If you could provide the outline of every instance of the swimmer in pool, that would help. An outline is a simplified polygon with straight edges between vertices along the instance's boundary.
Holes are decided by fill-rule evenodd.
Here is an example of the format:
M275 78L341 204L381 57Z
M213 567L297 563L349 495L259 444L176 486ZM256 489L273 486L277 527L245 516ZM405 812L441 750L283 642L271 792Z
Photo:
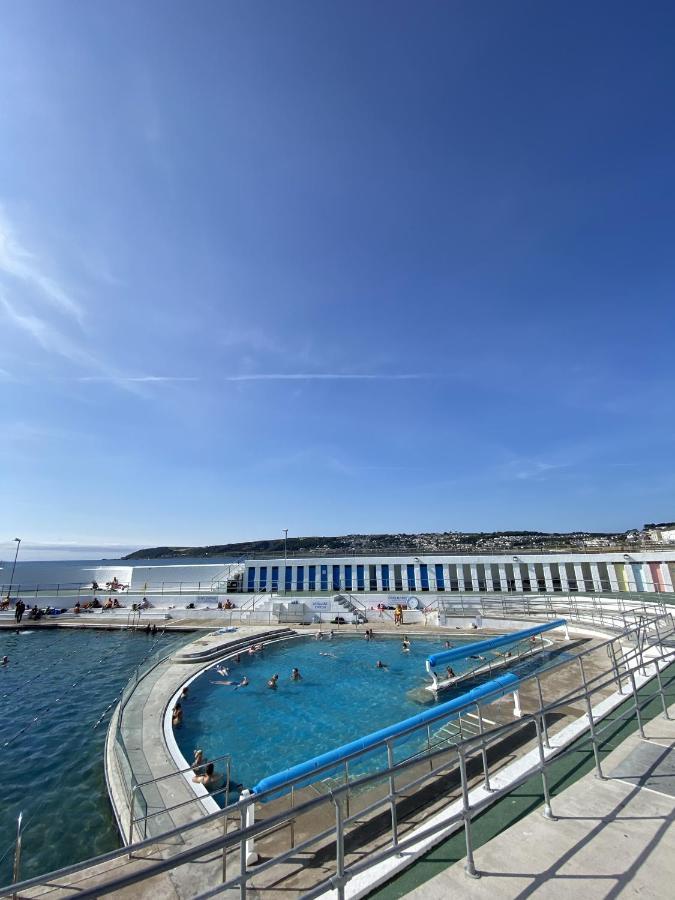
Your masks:
M229 669L223 666L217 666L216 669L217 674L221 676L221 677L225 677L229 676Z
M454 671L450 665L449 667L448 665L446 674L448 678L453 678L457 677L455 672Z
M377 660L375 667L379 669L386 669L387 665L380 660Z
M302 680L302 677L297 667L293 667L291 673L290 678L293 682L294 681Z
M410 652L411 644L407 636L406 634L402 642L402 648L403 652Z
M249 685L249 681L247 677L243 676L242 680L239 682L231 680L211 680L212 684L228 686L233 686L236 690L240 687L244 687Z
M3 667L5 667L9 665L9 657L5 655L4 657L3 655L2 661L0 665Z
M199 774L195 774L192 779L193 782L202 784L208 788L214 786L219 779L221 777L214 772L214 764L210 762L206 766L204 772Z
M275 673L267 682L267 687L271 689L276 690L278 686L279 675Z
M447 639L444 644L445 648L450 648L451 646L450 642Z
M175 727L181 725L183 720L183 713L180 702L177 702L174 707L172 711L172 725Z

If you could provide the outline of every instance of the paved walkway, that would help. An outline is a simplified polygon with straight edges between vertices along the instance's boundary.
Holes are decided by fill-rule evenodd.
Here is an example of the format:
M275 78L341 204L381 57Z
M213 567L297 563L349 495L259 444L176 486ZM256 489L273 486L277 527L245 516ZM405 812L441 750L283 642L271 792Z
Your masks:
M475 864L482 877L476 881L465 874L463 859L405 895L412 900L439 900L454 896L489 900L537 896L544 898L609 898L638 895L648 898L672 897L675 883L675 831L669 830L675 819L675 721L659 716L645 725L646 741L636 732L602 760L605 781L588 774L553 799L553 811L559 821L546 821L539 808L475 851ZM675 717L675 705L669 713Z

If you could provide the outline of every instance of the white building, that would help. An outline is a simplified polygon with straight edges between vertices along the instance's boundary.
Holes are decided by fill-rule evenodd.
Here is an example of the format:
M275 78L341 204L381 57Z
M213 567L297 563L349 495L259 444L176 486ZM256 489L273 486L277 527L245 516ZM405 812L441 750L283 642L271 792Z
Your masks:
M425 554L417 556L365 556L250 560L246 561L242 590L249 593L263 592L312 594L342 591L356 593L440 592L528 593L577 592L581 593L672 592L675 579L675 546L672 551L598 552L515 553L468 555Z

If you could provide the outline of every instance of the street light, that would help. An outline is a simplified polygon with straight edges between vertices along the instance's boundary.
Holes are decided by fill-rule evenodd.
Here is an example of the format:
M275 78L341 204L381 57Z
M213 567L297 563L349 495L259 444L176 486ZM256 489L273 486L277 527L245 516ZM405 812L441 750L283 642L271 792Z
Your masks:
M287 541L288 529L283 529L284 535L284 557L285 563L287 560Z
M11 597L11 593L15 571L16 564L21 541L20 537L12 539L17 543L16 551L11 574L7 597L9 600Z

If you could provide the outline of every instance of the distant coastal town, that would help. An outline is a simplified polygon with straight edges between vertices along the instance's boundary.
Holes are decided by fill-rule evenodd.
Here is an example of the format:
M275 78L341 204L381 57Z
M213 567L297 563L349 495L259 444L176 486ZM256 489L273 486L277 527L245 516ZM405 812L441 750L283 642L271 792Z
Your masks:
M286 553L294 555L311 555L334 554L355 555L373 553L484 553L514 550L542 551L605 548L630 545L634 547L675 544L675 522L647 523L641 528L616 533L590 532L552 533L532 531L466 532L455 531L409 534L405 533L385 534L354 534L338 536L312 536L280 538L195 547L160 547L141 549L127 555L122 559L202 558L228 556L282 555Z

